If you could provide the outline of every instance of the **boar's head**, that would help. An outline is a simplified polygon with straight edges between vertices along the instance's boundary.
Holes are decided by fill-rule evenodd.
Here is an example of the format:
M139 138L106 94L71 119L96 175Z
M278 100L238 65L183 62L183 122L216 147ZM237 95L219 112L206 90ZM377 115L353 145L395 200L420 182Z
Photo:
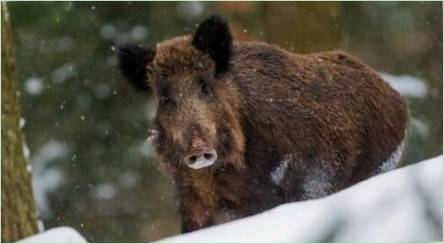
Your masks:
M192 35L181 36L158 43L154 48L145 47L136 45L125 45L118 48L119 67L128 80L138 88L145 91L152 90L158 101L158 107L154 123L156 134L155 143L157 155L162 163L167 164L169 168L179 169L184 167L196 170L207 169L215 169L229 165L242 168L244 147L244 136L242 132L239 95L231 78L230 61L233 43L229 28L226 20L218 16L212 16L200 24L196 32Z

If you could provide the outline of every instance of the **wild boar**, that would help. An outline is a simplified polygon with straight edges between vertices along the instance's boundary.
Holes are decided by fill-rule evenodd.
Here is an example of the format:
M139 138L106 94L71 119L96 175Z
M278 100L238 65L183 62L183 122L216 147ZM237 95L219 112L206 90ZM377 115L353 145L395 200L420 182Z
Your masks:
M237 42L233 40L226 20L219 16L211 16L200 24L194 34L181 36L158 43L154 48L126 44L117 49L120 69L130 82L140 89L153 91L158 100L158 107L155 119L153 137L159 164L163 171L172 178L176 186L180 203L179 209L182 219L182 231L186 232L258 213L283 203L323 197L384 171L395 168L402 154L408 119L408 113L404 99L394 90L371 68L359 60L341 51L333 51L302 55L289 52L269 44L257 42Z

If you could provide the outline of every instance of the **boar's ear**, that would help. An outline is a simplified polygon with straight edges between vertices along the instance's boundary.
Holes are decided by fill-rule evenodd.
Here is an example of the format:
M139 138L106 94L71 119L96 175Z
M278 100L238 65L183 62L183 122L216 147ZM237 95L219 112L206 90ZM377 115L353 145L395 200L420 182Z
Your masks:
M152 61L155 55L155 51L153 49L131 44L127 44L118 47L117 52L117 56L120 69L126 78L137 88L144 90L148 90L148 84L146 83L147 75L146 76L147 69L146 67L148 63Z
M232 38L227 21L222 17L215 15L210 17L201 23L193 37L192 44L194 47L201 51L209 54L211 58L215 61L216 67L216 75L220 74L227 70L231 53L232 42Z

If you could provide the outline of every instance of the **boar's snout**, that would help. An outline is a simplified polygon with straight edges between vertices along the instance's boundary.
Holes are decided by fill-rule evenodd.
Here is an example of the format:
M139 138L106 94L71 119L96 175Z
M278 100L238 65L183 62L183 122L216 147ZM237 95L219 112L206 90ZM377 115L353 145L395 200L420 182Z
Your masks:
M188 141L188 146L185 151L183 159L184 163L189 167L193 169L199 169L211 166L217 161L218 155L215 149L214 144L216 138L215 131L212 127L210 122L206 121L203 125L194 125L190 127L190 129L186 131L182 138Z
M199 169L204 168L210 166L215 163L217 159L217 155L216 150L211 148L203 147L204 148L199 148L195 150L191 153L186 156L184 160L185 160L186 165L194 169Z

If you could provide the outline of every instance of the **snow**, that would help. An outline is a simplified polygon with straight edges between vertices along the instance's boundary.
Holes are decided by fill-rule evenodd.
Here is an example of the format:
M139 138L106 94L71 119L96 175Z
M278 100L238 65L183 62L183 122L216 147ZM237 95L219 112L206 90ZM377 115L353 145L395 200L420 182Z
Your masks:
M115 35L117 32L117 30L115 26L110 23L109 23L102 26L101 31L101 35L106 39L112 39Z
M282 161L280 162L279 166L274 169L271 173L270 175L271 179L274 184L279 185L283 179L285 175L286 171L288 167L288 163L290 162L292 158L291 155L286 155Z
M102 83L98 83L100 84L97 84L94 90L96 96L100 98L105 98L111 95L111 91L110 87L106 84Z
M56 227L58 228L51 229L42 233L20 240L16 243L87 243L87 242L77 231L72 228L68 227Z
M109 40L116 44L121 44L131 42L139 42L147 39L150 35L150 30L145 26L141 25L137 25L131 28L130 30L126 31L121 30L112 23L107 23L100 28L100 34L104 39ZM115 47L113 45L110 50L115 51Z
M415 118L410 118L410 123L412 126L414 131L416 132L423 137L426 138L429 133L429 125L425 122L419 119Z
M111 199L115 196L116 192L115 186L111 183L103 183L99 185L98 185L95 191L95 197L102 200Z
M25 119L22 117L19 119L19 126L21 129L24 128L24 127L26 123Z
M153 147L153 143L150 141L145 140L141 142L140 142L137 149L140 154L146 157L148 157L152 156L154 152Z
M203 13L204 7L203 3L201 2L197 2L185 1L187 2L182 2L178 3L177 8L177 13L182 16L186 17L190 17L194 18L199 16Z
M380 72L381 77L403 96L419 98L425 98L427 95L427 82L419 78L409 75L396 75L384 73Z
M383 162L379 169L380 172L386 172L396 168L401 158L402 154L405 144L406 139L406 135L405 134L404 138L393 153L392 154L387 160Z
M30 162L30 150L26 142L26 140L23 140L23 145L22 150L23 148L23 154L27 163L29 164Z
M138 26L134 26L131 30L130 33L132 40L137 41L141 41L145 39L149 36L149 33L147 28L141 25L136 25Z
M43 216L47 216L51 214L48 202L46 197L48 193L54 190L62 183L63 175L62 171L55 166L50 166L50 163L56 160L64 157L69 152L68 147L65 143L56 140L52 140L45 144L31 159L31 164L33 167L32 182L33 190L35 197L36 203L39 211Z
M379 175L337 193L321 199L285 204L257 215L238 220L201 230L161 240L167 243L240 242L322 242L326 240L336 242L423 242L442 241L442 196L443 157L439 156L416 164Z
M163 243L250 242L262 243L267 242L358 242L372 243L385 242L435 242L442 241L443 155L416 164L379 175L335 194L321 199L284 204L260 214L228 223L189 233L161 240ZM18 243L88 243L77 231L70 227L58 227L18 241ZM53 156L60 153L47 153L61 150L47 149L46 155Z
M37 219L37 228L38 232L43 232L45 229L43 221L41 219Z
M304 178L303 185L303 199L314 199L326 196L330 191L332 187L332 183L333 175L329 172L319 169L311 169L307 170L307 174Z
M37 77L31 77L24 82L24 88L27 93L31 95L39 95L42 93L43 89L43 80Z
M62 83L75 75L74 65L71 63L67 63L53 71L52 76L52 81L57 84Z
M136 172L129 171L125 171L127 172L123 172L119 177L119 185L124 187L125 188L129 189L137 185L141 181L141 177L140 175L135 173Z

